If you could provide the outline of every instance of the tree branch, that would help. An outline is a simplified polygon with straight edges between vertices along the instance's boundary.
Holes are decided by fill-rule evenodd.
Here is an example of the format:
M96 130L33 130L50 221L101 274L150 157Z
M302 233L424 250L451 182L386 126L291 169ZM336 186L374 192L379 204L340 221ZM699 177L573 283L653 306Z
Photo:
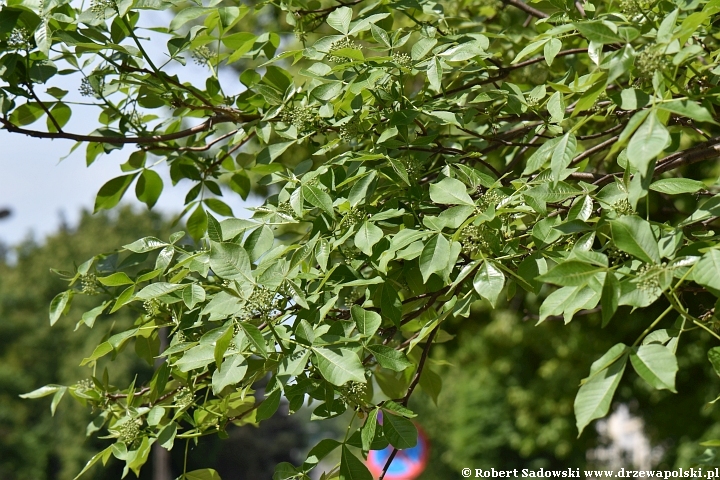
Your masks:
M380 475L378 480L383 480L388 470L398 451L398 449L397 448L393 448L393 450L387 460Z
M669 155L657 162L653 173L653 177L674 169L694 164L702 161L720 157L720 136L712 138L708 141L686 150ZM576 173L570 176L583 175L591 175L595 178L592 184L599 185L604 185L610 182L616 177L620 176L625 172L615 172L600 176L596 176L588 173Z
M400 403L406 407L412 394L419 383L421 375L433 341L440 327L440 323L432 330L432 331L428 337L426 344L424 348L415 374L408 389L406 394Z
M529 6L520 0L501 0L505 3L513 6L535 17L540 18L547 18L550 16L546 13Z
M514 70L538 63L544 61L545 57L539 57L505 67L501 67L498 75L491 77L466 83L453 89L446 90L432 97L434 99L453 94L474 87L493 83L497 81L502 80L510 74ZM580 53L586 53L588 48L576 48L559 52L556 56L556 58Z
M576 157L570 164L571 166L579 163L586 158L590 156L611 146L618 140L619 136L613 136L605 141L598 144L586 150Z
M19 127L15 125L6 118L0 117L0 124L9 132L22 134L37 138L62 139L73 140L79 142L91 142L104 143L116 145L131 144L147 144L174 140L187 137L209 130L215 125L221 123L243 121L247 121L258 118L257 116L241 116L240 118L228 115L219 115L207 119L206 121L196 126L178 132L161 135L154 135L142 137L109 137L98 135L85 135L62 132L55 133L32 130Z

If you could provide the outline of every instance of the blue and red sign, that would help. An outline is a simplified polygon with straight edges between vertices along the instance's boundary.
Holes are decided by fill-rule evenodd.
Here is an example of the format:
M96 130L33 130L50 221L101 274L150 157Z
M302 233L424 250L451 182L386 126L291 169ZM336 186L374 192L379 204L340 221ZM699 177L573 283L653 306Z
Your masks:
M428 462L429 450L429 446L427 438L423 431L418 426L418 441L415 447L399 450L389 467L383 480L415 480L424 470ZM382 450L371 450L368 455L367 464L368 468L375 478L379 478L393 450L393 446L389 446Z

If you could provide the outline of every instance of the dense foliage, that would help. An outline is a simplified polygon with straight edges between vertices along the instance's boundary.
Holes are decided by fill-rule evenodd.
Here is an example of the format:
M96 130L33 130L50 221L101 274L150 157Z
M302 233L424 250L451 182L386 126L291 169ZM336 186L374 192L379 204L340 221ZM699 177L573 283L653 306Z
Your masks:
M134 182L137 198L152 207L164 187L155 169L168 166L173 183L191 181L185 210L191 243L181 231L166 238L144 237L113 253L97 255L64 275L70 286L50 303L50 324L56 323L78 295L97 295L96 306L81 316L86 327L112 322L112 314L122 308L136 313L134 327L115 331L81 362L92 369L92 381L66 386L48 385L26 396L54 395L54 405L67 393L102 412L94 424L115 442L92 458L88 466L115 455L137 474L155 443L169 449L178 441L225 433L227 426L261 422L272 415L285 397L292 414L310 399L316 420L354 411L344 442L320 441L302 465L279 464L275 478L304 478L328 453L339 450L340 464L325 477L371 478L359 456L376 447L408 448L417 442L408 402L418 386L435 398L443 383L428 360L432 344L449 339L445 324L468 317L476 301L496 306L519 295L538 300L538 321L598 313L609 330L618 311L661 308L632 341L621 339L592 365L573 403L578 431L606 414L628 364L653 388L675 391L676 352L689 330L701 329L718 340L714 304L720 292L720 252L714 228L720 211L715 160L720 150L716 115L719 0L587 2L553 0L530 6L522 2L389 0L322 3L294 0L253 5L153 0L94 0L87 11L63 1L9 0L1 10L0 123L8 131L40 138L71 139L86 147L88 164L107 151L136 144L119 176L100 187L95 209L113 208ZM97 370L97 362L130 346L145 360L162 359L149 382L118 385L111 374ZM149 55L138 22L146 10L178 9L171 23L151 29L168 37L163 63ZM256 184L273 193L248 219L236 218L222 198L224 184L244 198ZM208 69L206 81L189 84L166 72L168 64L185 64L189 56ZM97 129L88 134L63 130L73 111L99 111ZM232 96L217 72L241 64L243 92ZM52 83L61 75L76 79L84 101L77 102ZM270 14L281 19L276 32L247 32ZM256 382L269 378L262 400L256 401ZM720 370L720 349L710 349L710 361ZM161 350L163 327L169 328L169 348ZM186 478L214 478L207 469Z
M113 322L91 331L81 330L72 322L61 322L51 329L47 328L47 306L54 296L66 289L66 282L47 272L52 268L72 269L76 259L90 256L99 249L109 251L150 231L160 236L169 234L169 224L156 214L138 213L123 208L110 215L85 213L76 227L63 229L40 243L30 239L12 250L14 259L0 259L0 478L11 480L72 480L91 456L106 445L107 441L85 435L94 429L86 427L97 415L76 402L62 404L51 416L46 413L50 402L30 402L17 397L41 384L76 383L80 380L90 381L87 368L78 366L84 356L100 342L110 329L130 328L136 316L131 312L119 312L113 316ZM252 430L236 428L229 430L229 439L211 439L198 446L190 445L187 462L189 469L205 467L210 461L226 480L247 480L271 477L276 462L294 460L306 446L307 429L303 427L304 418L283 416L280 413ZM113 377L117 382L146 381L153 374L149 364L136 356L127 355L112 362ZM167 455L152 454L141 478L159 480L172 477L157 475L156 463L166 462L165 471L182 473L185 457L183 449L176 449ZM117 479L122 473L124 462L115 461L94 472L92 478L99 480ZM75 298L68 315L77 318L94 306L95 297Z

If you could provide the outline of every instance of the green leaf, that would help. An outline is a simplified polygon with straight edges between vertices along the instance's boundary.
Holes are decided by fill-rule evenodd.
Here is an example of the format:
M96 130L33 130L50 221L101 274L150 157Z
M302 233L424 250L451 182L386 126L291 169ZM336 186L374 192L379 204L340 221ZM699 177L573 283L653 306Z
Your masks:
M144 169L136 184L136 193L137 199L145 203L150 210L155 205L163 189L163 182L160 176L154 170Z
M657 344L647 344L639 347L635 352L631 353L630 358L632 364L636 372L653 387L657 389L667 389L675 393L675 377L678 370L678 366L676 357L667 347Z
M401 372L413 365L407 358L405 354L398 350L384 345L370 345L366 347L373 355L382 367L395 371Z
M515 57L510 64L513 65L517 63L524 58L533 55L541 50L548 40L546 39L543 39L530 43L523 48Z
M160 240L155 237L150 236L138 240L128 245L124 245L123 248L136 253L143 253L155 250L164 247L168 245L167 243Z
M539 170L548 160L563 137L556 137L545 142L527 159L526 166L523 172L523 176ZM564 108L561 112L564 118Z
M327 19L327 23L333 28L341 33L345 34L349 34L349 29L352 18L353 13L351 8L343 6L335 9L328 15Z
M565 323L569 323L572 319L574 314L581 309L594 308L600 299L600 293L587 286L585 287L562 287L548 295L540 308L540 317L539 322L544 321L549 315L563 315Z
M174 442L177 432L177 423L171 422L162 429L158 435L158 444L167 450L171 450L174 444Z
M667 194L674 195L686 193L694 193L701 190L704 190L706 187L704 183L696 180L681 178L669 178L656 181L651 184L649 188L654 191Z
M383 410L390 411L406 418L414 418L418 416L413 411L402 405L398 403L391 400L388 400L383 403Z
M274 243L274 236L272 230L267 225L263 225L250 233L244 243L244 247L248 253L251 262L255 262L264 254L271 249Z
M239 245L232 243L223 242L223 243L210 242L211 247L209 259L210 263L210 267L215 274L221 278L231 280L235 280L247 282L253 285L254 281L252 274L250 260L246 251Z
M200 344L186 351L182 357L174 365L182 372L188 372L195 369L203 368L214 362L214 345L210 344Z
M260 404L257 409L256 417L256 421L260 421L268 419L273 416L279 407L281 398L281 391L278 389L269 394Z
M19 126L26 126L33 123L42 117L45 113L43 109L38 105L34 103L25 103L14 110L10 116L12 123Z
M664 149L670 138L669 132L660 121L656 113L652 112L647 117L641 126L636 130L629 143L627 149L627 155L629 162L641 175L645 176L650 162L656 158Z
M700 285L720 291L720 250L716 249L712 249L705 253L695 265L692 273L694 281Z
M198 205L190 216L187 221L187 229L191 236L197 241L204 235L207 230L208 220L207 214L200 204Z
M570 260L559 264L546 273L538 277L537 280L563 286L579 286L587 284L594 276L607 270L605 268L576 260Z
M331 82L329 83L321 84L314 88L311 92L311 96L321 101L331 101L339 97L342 91L342 84L339 82Z
M430 52L437 43L437 39L433 38L422 37L414 44L411 50L411 58L416 61L421 59Z
M303 465L303 468L308 469L316 465L324 458L342 444L338 441L330 438L325 438L319 442L308 452L307 457Z
M77 480L92 467L96 462L102 458L104 462L109 456L112 451L114 443L103 450L94 455L85 465L81 471L77 475L73 480Z
M372 183L376 178L377 174L372 170L370 173L353 182L353 184L349 193L348 198L352 207L354 207L361 203L365 202L368 192Z
M693 212L690 216L679 224L681 227L716 216L720 216L720 195L716 195L706 201Z
M302 194L304 199L314 206L319 208L334 218L333 202L331 198L327 193L312 185L302 185Z
M341 451L340 470L338 480L373 480L373 477L364 463L355 456L352 453L347 446L343 445Z
M372 36L377 42L386 47L389 48L392 46L390 38L387 32L383 29L379 27L372 23L370 26Z
M600 44L623 43L620 37L604 23L598 22L583 22L574 24L580 33L589 40Z
M114 286L129 285L134 283L132 279L130 279L126 273L122 272L117 272L105 277L98 277L97 280L102 284L108 286Z
M190 7L188 8L184 8L180 10L174 15L172 20L169 25L169 31L176 31L189 21L194 20L203 15L210 14L213 10L205 7Z
M568 133L562 137L553 151L551 159L551 165L552 177L554 181L559 181L562 173L570 164L576 151L577 143L575 135L571 133Z
M356 325L358 331L362 336L369 337L373 336L382 324L382 319L380 315L374 312L364 309L357 305L353 305L351 308L351 316Z
M505 277L503 273L495 265L488 261L484 261L482 265L478 270L473 281L473 286L476 292L482 297L489 301L491 305L495 308L500 295L504 287Z
M555 92L548 101L547 106L548 113L550 113L552 122L556 123L560 123L564 119L566 106L565 105L564 98L561 92ZM539 166L535 167L533 171L538 170L547 159L547 156ZM528 161L528 168L532 168Z
M683 116L696 121L717 124L711 113L706 108L691 100L672 100L672 101L660 103L658 105L658 109Z
M476 206L467 192L467 187L463 183L456 179L452 178L445 178L438 183L430 185L430 197L432 201L439 204L452 205L463 205Z
M79 365L83 366L100 358L108 354L114 350L112 345L107 341L99 344L94 350L90 357L84 358Z
M430 85L432 89L439 92L442 88L442 84L443 68L441 64L439 59L436 57L431 60L427 70L427 74Z
M354 238L355 246L361 250L365 254L372 257L372 247L382 239L384 235L383 231L373 223L365 221L358 230Z
M343 348L332 349L321 347L319 348L313 348L317 366L324 378L334 385L341 386L349 381L366 382L365 373L364 369L358 357L353 351Z
M630 88L621 91L619 96L612 96L613 100L624 110L638 110L646 106L649 102L650 98L648 94L641 90Z
M544 45L544 57L548 66L551 66L556 56L562 48L562 41L556 38L553 38Z
M712 347L707 353L708 359L712 365L715 372L720 377L720 347Z
M243 331L254 348L255 352L265 358L268 358L267 345L263 336L260 330L254 325L250 323L244 322L239 322L239 325Z
M362 450L366 452L369 451L377 430L379 409L375 408L376 409L371 410L366 419L366 420L361 429L361 434Z
M108 301L82 314L81 320L84 324L90 328L92 328L97 317L102 314L107 307L111 302Z
M607 368L591 376L580 388L575 398L574 407L577 427L580 435L584 429L592 420L603 417L608 413L612 400L614 394L624 372L627 361L627 354L623 354L620 358L613 363Z
M423 279L423 283L427 283L430 275L444 271L450 259L450 243L442 233L438 233L430 238L430 240L424 246L419 258L420 271Z
M71 290L68 290L56 295L51 302L49 310L49 317L51 326L55 324L62 314L66 314L69 308L73 293Z
M96 214L99 210L106 209L110 209L118 204L130 185L138 174L136 173L117 177L105 183L100 189L97 195L95 203L94 211Z
M613 272L608 272L606 275L602 291L601 301L602 315L602 327L606 326L618 308L621 289L617 278Z
M411 448L417 445L417 430L414 424L409 420L401 416L391 414L385 411L383 417L383 431L387 439L392 446L400 450L404 449Z
M658 245L654 237L650 224L636 215L631 216L624 216L611 222L611 226L612 236L617 248L642 260L649 263L660 263L660 257Z
M224 355L227 351L234 336L234 326L232 325L227 326L225 332L215 341L214 356L216 365L220 370Z
M181 289L185 288L185 284L174 284L163 282L157 282L144 287L141 291L136 294L135 299L140 300L148 300L160 297Z
M222 228L221 225L215 217L210 214L207 215L208 223L208 238L215 242L222 242L223 240Z
M33 399L40 398L54 394L61 390L64 387L60 385L46 385L28 393L19 395L21 398L28 399Z
M224 202L216 198L208 198L202 201L209 209L222 216L229 217L233 217L233 213L231 208Z
M181 480L221 480L221 478L217 471L213 469L207 468L208 469L195 470L182 475Z

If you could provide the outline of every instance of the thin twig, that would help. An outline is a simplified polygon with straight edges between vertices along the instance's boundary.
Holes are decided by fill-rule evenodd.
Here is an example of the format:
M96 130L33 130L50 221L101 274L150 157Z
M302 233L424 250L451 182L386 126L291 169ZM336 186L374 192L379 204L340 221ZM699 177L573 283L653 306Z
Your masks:
M387 460L380 475L378 480L383 480L388 470L398 451L398 449L397 448L393 448L393 450Z
M546 13L529 6L520 0L501 0L505 3L513 6L535 17L540 18L547 18L550 16Z
M433 341L440 327L440 323L432 330L432 331L428 337L426 344L424 348L415 374L408 389L406 394L400 403L406 407L412 394L419 383L421 375Z
M58 132L62 132L63 130L54 116L43 102L39 98L36 94L31 84L29 83L26 85L31 95L41 107L51 121L54 126Z
M432 98L435 99L453 94L474 87L493 83L503 79L509 75L514 70L538 63L544 61L545 57L539 57L505 67L501 67L497 76L487 78L465 83L458 87L446 90L436 95ZM576 48L559 52L556 56L556 58L580 53L586 53L588 48Z
M586 150L576 157L570 164L571 166L579 163L586 158L590 156L611 146L618 140L619 136L614 136Z

